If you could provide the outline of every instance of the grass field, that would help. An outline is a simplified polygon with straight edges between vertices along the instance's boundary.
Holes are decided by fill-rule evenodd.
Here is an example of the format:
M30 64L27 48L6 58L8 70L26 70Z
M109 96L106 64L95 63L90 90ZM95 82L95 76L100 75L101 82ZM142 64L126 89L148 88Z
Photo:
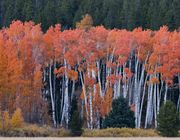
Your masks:
M157 138L153 137L143 138L144 137L138 138L140 137L131 138L133 137L127 138L116 138L118 137L114 138L111 137L107 138L93 138L95 137L91 138L80 137L82 138L78 137L68 138L8 138L0 137L0 140L179 140L180 138L167 138L163 137L165 138L159 137L155 137Z

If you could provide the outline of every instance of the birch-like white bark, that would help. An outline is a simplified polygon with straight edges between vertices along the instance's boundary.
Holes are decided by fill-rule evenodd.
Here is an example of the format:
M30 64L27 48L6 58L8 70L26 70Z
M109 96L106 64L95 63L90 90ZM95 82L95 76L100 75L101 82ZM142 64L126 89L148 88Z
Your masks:
M56 123L55 112L55 105L53 92L52 83L52 66L50 62L49 69L49 81L50 91L51 103L52 111L52 115L54 127L56 127Z

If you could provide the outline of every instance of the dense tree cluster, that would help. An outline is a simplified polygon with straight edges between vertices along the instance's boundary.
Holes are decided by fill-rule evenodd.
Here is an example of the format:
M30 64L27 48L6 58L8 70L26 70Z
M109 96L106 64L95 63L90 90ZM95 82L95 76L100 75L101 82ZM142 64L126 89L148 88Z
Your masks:
M0 0L0 26L8 26L14 18L16 20L27 21L31 20L37 23L42 23L43 30L49 29L48 27L57 23L61 23L63 29L67 29L75 27L76 22L80 20L83 15L88 14L92 15L94 21L94 25L103 25L107 28L125 28L131 30L137 27L141 26L142 28L159 29L159 27L163 25L167 25L171 29L175 29L179 28L180 24L180 0L25 0Z
M180 32L176 31L170 32L166 26L161 27L159 31L145 30L137 28L132 31L114 29L108 30L102 26L93 27L87 26L83 29L81 25L90 25L84 21L79 23L79 28L72 30L67 30L61 31L60 25L56 25L48 29L46 33L42 32L40 25L36 25L32 22L27 22L23 23L19 21L13 22L9 28L5 28L0 31L0 106L2 111L7 110L11 115L16 108L20 108L26 122L31 122L44 123L47 118L45 114L50 113L54 126L62 126L68 128L70 120L73 97L76 95L81 118L85 124L83 125L91 129L100 128L101 124L101 118L105 118L111 110L112 106L112 101L120 96L122 96L127 99L129 105L134 112L135 116L135 128L145 127L145 128L157 126L156 118L162 103L171 100L176 103L178 111L180 108L180 94L179 90L180 82ZM49 112L47 112L47 105L49 108Z

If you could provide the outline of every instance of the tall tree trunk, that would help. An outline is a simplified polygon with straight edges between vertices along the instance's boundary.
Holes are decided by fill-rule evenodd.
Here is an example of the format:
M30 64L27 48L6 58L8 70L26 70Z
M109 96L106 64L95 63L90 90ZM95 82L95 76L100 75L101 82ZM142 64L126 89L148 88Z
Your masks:
M50 62L49 69L49 81L50 91L51 101L52 113L53 123L55 128L57 124L56 125L56 120L55 115L56 117L55 112L55 105L53 92L52 83L52 66Z

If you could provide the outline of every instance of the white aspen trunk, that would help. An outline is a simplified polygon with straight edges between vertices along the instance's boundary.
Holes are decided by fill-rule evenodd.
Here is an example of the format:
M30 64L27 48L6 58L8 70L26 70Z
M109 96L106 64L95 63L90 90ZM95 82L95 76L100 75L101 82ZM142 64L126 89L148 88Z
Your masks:
M140 105L143 105L142 102L143 104L143 100L141 103L140 98L142 89L144 81L145 70L145 66L144 65L146 64L148 57L149 56L147 56L145 61L143 65L142 63L142 70L141 70L139 62L137 59L137 61L135 69L135 74L136 72L135 79L135 88L136 100L135 104L136 114L136 128L140 128L141 118L141 113L139 113L143 111L141 109L143 108L140 108ZM144 95L146 93L143 93L143 97ZM144 96L143 99L144 101ZM140 69L141 71L140 73Z
M165 104L167 100L167 96L168 86L166 82L165 89L164 102Z
M93 114L92 101L92 92L88 93L90 94L90 102L89 100L90 106L90 128L92 131L93 127Z
M86 114L87 118L87 127L90 128L89 119L89 115L87 106L87 102L86 89L83 81L83 77L81 71L80 73L80 77L83 90L84 95L85 107Z
M150 103L150 111L149 115L148 124L150 124L151 126L153 119L153 92L154 84L152 84L151 90Z
M101 81L100 74L100 62L98 60L97 64L98 72L98 82L100 90L100 96L102 97L103 96L102 91Z
M157 85L157 115L159 113L160 105L160 98L161 94L160 96L159 86L159 82ZM158 75L158 80L159 78L159 73Z
M143 95L142 96L140 109L139 113L139 117L138 128L142 127L141 126L141 120L142 112L144 101L145 94L146 88L146 84L148 77L148 76L147 74L144 82L143 93Z
M65 96L64 102L65 112L65 116L66 126L68 129L69 117L69 101L68 90L68 86L69 80L67 76L67 71L68 67L66 61L67 60L64 60L65 66L65 93L64 98Z
M61 109L60 107L61 119L62 117L63 111L64 97L64 76L62 79L62 85L61 85L62 87L61 89L60 87L61 100ZM61 83L61 82L60 80L60 85ZM61 125L62 125L62 124L61 123Z
M65 114L66 128L68 128L69 118L69 103L68 90L68 86L69 78L68 80L67 76L65 76L65 93L64 98L65 96L64 102Z
M102 65L102 97L103 97L105 93L105 89L106 77L105 78L106 75L106 71L105 73L106 67L105 65Z
M154 100L153 98L154 104L154 117L155 125L155 129L157 126L157 108L156 103L157 105L156 99L157 93L156 88L157 90L157 84L155 84L154 87Z
M92 101L93 101L92 97L92 93L91 90L89 94L90 98L90 102L89 100L90 106L90 129L93 129L93 108ZM88 77L90 78L92 74L92 78L96 79L94 78L96 78L96 74L94 70L93 69L90 74L90 71L88 68ZM94 84L93 89L94 95L96 91L96 90L95 86Z
M52 73L51 63L49 66L49 81L50 91L51 101L52 111L52 115L54 127L56 127L56 123L55 114L55 106L53 93L52 84L52 75L51 71Z
M114 86L114 97L115 99L119 97L118 89L119 85L119 81L117 81ZM119 67L117 65L115 73L115 74L117 78L119 71L118 73L118 69Z
M139 61L137 60L135 68L135 84L134 88L135 100L135 126L137 129L138 123L138 117L139 113L138 115L139 110L138 112L139 108L139 97L137 89L138 91L138 69Z
M64 92L61 94L64 94L64 98L63 111L61 119L61 125L63 125L63 121L65 121L66 128L68 128L69 118L69 103L68 88L69 80L67 76L67 71L68 67L65 58L64 60L65 71L64 82L66 83L63 83L64 87Z
M148 96L147 105L146 112L145 125L145 129L146 129L149 121L149 117L151 112L151 107L150 109L151 105L151 101L152 91L152 85L151 83L149 87L148 85ZM151 75L150 78L151 80Z
M118 82L117 92L118 98L120 96L121 88L121 79L119 79ZM120 67L119 75L121 75L121 69L123 68Z
M138 114L137 119L137 125L138 123L137 128L140 128L140 122L139 122L141 119L139 113L140 115L140 98L141 92L141 88L143 84L144 78L144 71L145 69L143 64L142 68L143 66L141 74L140 81L139 80L137 87L138 85L137 89L137 93L136 93L138 97L137 111L137 116Z
M123 78L124 82L123 87L123 97L126 98L127 96L127 86L126 75L124 70L125 68L125 63L123 66Z
M75 88L75 80L73 80L72 88L71 97L71 103L72 101L74 96Z
M54 97L54 102L56 99L55 100L56 87L56 74L55 76L53 72L54 77L53 75L53 91L54 95L53 93ZM56 60L55 60L53 65L53 69L56 69Z

